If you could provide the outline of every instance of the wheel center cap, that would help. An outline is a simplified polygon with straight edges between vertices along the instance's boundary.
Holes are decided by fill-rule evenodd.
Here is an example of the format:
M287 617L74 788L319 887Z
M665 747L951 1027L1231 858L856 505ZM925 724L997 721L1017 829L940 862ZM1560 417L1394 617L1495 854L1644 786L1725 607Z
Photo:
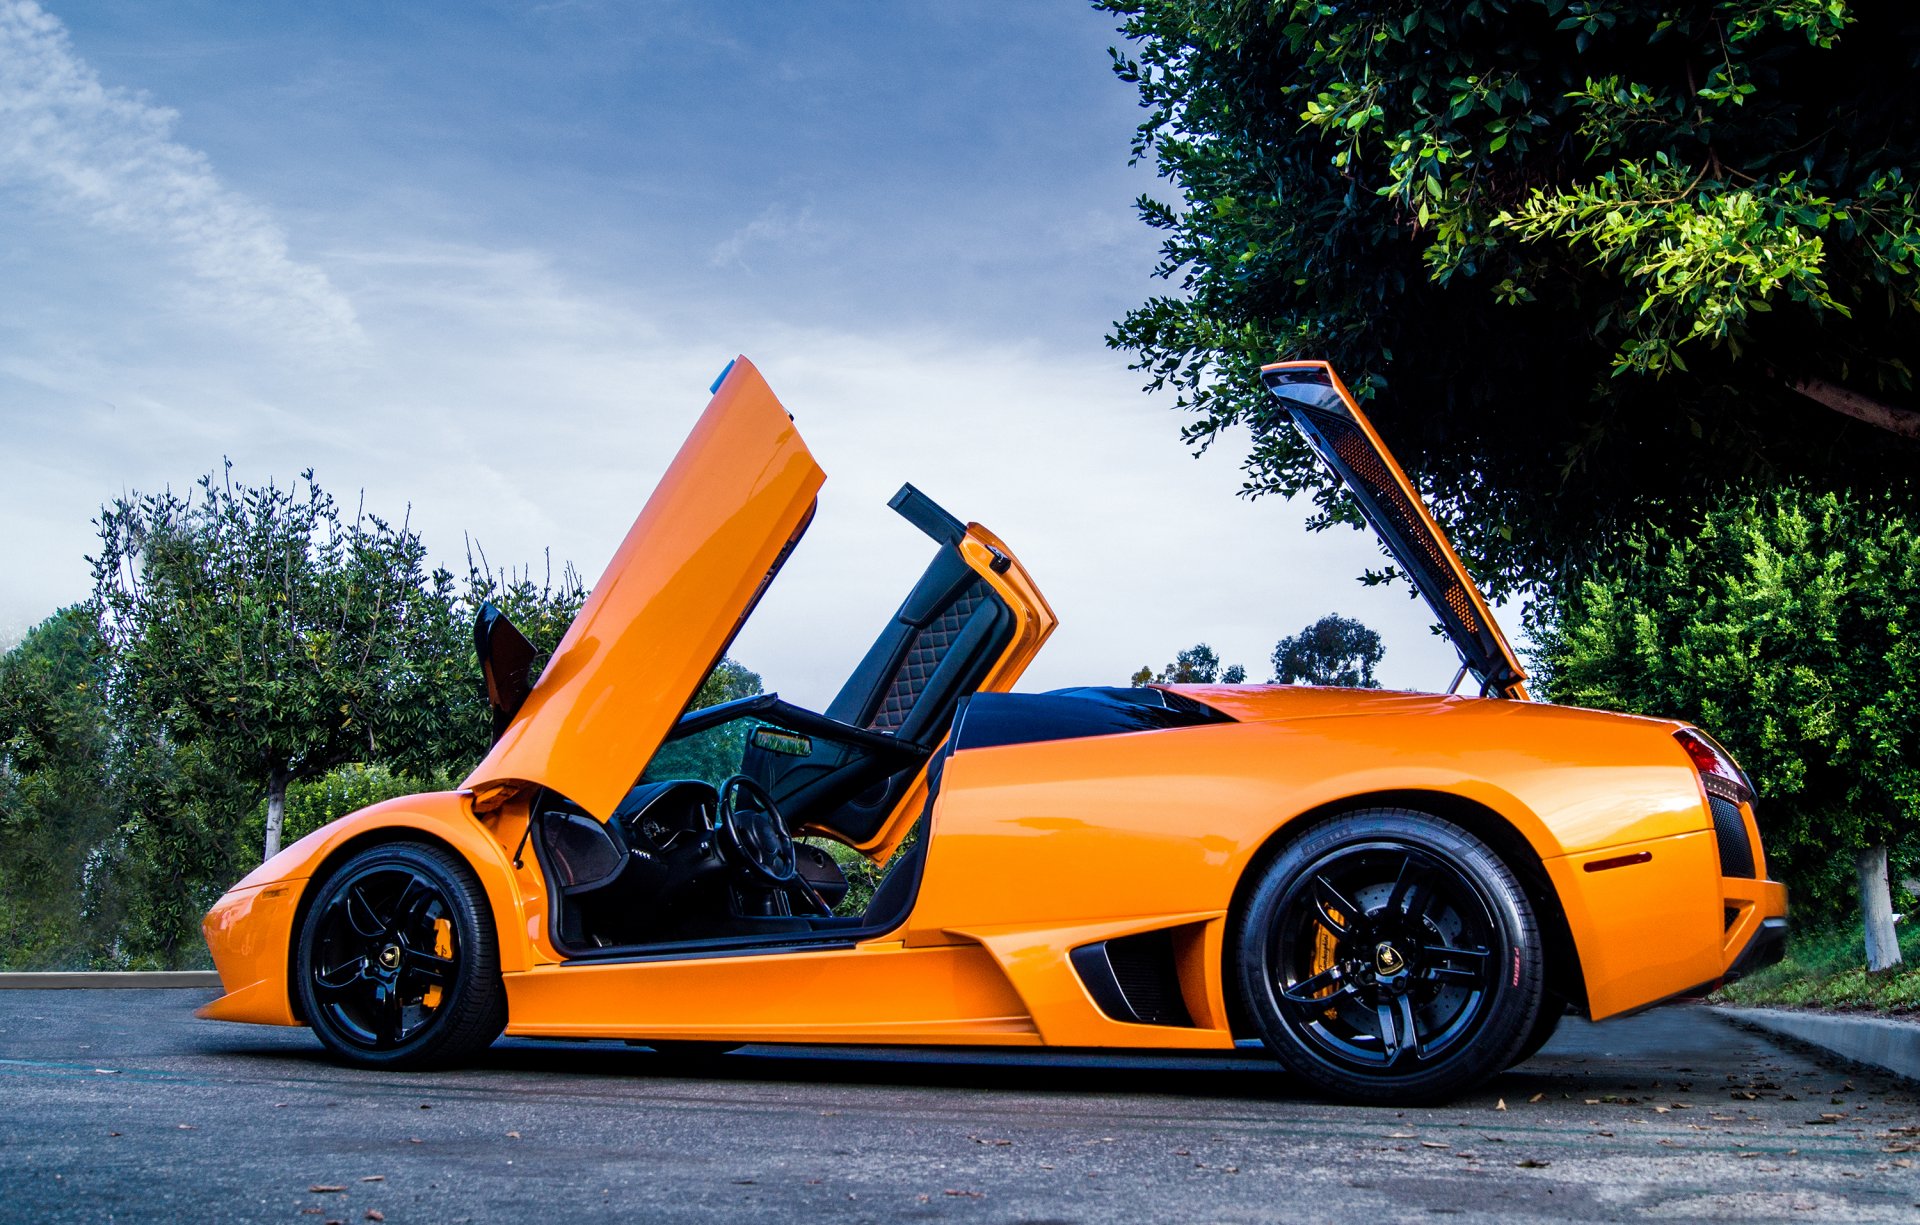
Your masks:
M378 960L382 967L389 969L397 967L401 959L401 950L397 944L389 944L382 949L378 955Z
M1398 974L1406 968L1404 957L1392 943L1383 941L1377 944L1374 953L1375 970L1379 976L1390 977Z

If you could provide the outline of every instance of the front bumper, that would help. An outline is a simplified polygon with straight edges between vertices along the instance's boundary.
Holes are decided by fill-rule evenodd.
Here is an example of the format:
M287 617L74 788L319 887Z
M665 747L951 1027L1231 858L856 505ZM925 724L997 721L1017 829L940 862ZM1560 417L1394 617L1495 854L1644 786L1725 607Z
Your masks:
M288 956L300 895L306 884L302 879L266 885L236 886L217 902L203 922L203 932L226 994L196 1010L196 1016L206 1019L282 1025L299 1025L290 997Z

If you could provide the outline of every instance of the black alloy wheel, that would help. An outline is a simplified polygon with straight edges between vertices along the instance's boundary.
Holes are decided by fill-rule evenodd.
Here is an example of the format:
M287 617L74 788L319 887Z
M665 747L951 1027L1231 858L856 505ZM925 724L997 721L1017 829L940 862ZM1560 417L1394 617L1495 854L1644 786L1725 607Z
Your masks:
M1241 994L1270 1052L1323 1093L1345 1100L1376 1103L1416 1103L1451 1098L1505 1069L1536 1032L1544 985L1542 941L1530 901L1511 872L1489 848L1462 828L1428 814L1397 808L1347 814L1316 826L1280 852L1261 879L1239 923L1235 949Z
M306 913L298 939L295 979L303 1017L330 1052L351 1064L392 1069L426 1068L460 1062L488 1046L504 1028L506 1010L493 919L479 883L463 860L439 847L411 841L375 845L347 860L321 882Z

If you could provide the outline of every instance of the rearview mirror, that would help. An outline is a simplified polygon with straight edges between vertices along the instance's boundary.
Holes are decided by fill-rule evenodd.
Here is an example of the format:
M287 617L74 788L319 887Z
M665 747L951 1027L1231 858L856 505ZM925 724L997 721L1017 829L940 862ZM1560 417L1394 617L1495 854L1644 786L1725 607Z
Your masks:
M775 754L800 757L811 756L813 749L811 737L769 726L759 726L751 732L749 739L753 747Z

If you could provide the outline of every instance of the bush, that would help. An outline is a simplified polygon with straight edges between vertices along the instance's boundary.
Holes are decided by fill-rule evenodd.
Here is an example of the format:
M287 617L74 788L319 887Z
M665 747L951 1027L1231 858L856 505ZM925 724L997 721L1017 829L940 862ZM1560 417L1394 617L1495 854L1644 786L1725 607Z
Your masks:
M288 844L341 817L386 800L416 793L451 789L457 782L443 772L425 780L397 772L382 764L349 763L335 768L315 779L291 784L288 788L285 819L285 837ZM263 798L251 813L248 836L257 842L266 818L266 804Z
M1643 532L1613 565L1578 586L1536 632L1544 691L1557 702L1686 719L1721 739L1751 774L1761 797L1756 805L1773 876L1790 883L1797 912L1816 921L1837 922L1849 909L1854 849L1889 846L1897 883L1920 858L1920 536L1914 523L1865 498L1787 488L1721 505L1689 532Z

